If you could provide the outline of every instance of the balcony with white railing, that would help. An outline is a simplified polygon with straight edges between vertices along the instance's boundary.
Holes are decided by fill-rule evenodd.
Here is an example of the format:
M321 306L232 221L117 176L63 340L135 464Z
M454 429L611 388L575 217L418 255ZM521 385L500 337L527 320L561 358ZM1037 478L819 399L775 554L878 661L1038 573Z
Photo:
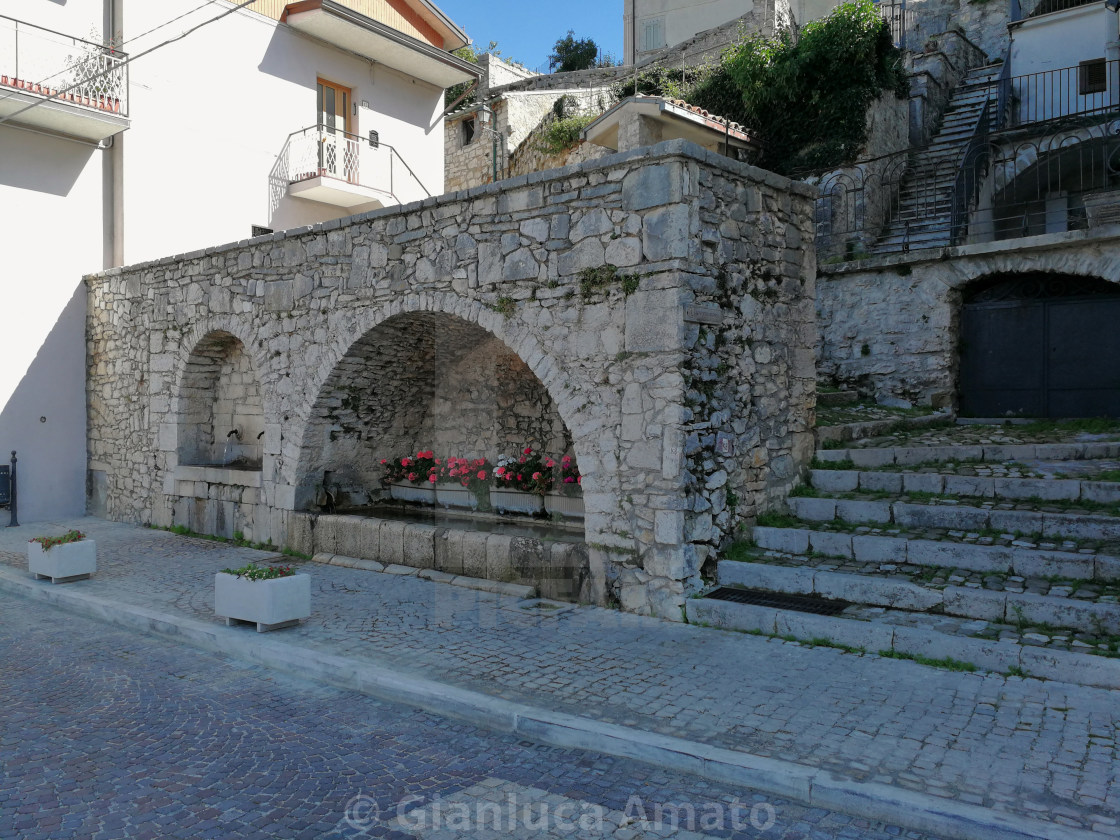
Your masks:
M420 200L431 195L412 169L392 146L379 142L375 131L366 137L322 126L314 126L293 133L288 138L271 174L272 203L274 210L284 195L351 209L363 205L390 206Z
M112 47L77 38L0 15L0 117L7 124L37 129L93 142L101 141L128 128L128 74L127 55Z

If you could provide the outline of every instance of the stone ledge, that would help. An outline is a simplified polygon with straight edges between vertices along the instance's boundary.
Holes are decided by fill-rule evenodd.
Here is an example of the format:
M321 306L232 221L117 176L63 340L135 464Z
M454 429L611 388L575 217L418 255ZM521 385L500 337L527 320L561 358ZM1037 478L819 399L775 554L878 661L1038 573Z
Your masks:
M174 481L195 481L213 484L221 484L257 488L262 487L262 470L256 470L234 469L225 467L180 465L174 469L173 475Z
M372 560L322 553L312 556L312 562L380 573L392 574L404 576L414 576L434 582L521 599L534 598L537 593L536 587L532 586L457 575L435 569L425 569L395 564L386 565Z

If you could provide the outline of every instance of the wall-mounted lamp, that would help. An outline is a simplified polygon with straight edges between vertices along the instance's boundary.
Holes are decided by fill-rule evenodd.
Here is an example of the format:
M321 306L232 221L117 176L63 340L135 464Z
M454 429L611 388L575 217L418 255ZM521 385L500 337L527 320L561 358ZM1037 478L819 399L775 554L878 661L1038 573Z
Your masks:
M479 121L483 128L489 128L491 122L493 117L493 110L488 106L485 105L478 111Z

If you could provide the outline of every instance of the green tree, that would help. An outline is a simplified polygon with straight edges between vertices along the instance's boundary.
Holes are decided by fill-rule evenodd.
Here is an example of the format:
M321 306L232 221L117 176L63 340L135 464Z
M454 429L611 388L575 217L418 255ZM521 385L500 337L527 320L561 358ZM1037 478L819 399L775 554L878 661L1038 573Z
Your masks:
M592 38L576 39L573 30L568 30L566 36L558 40L554 46L554 52L549 56L550 70L554 72L567 72L587 69L597 66L599 49Z

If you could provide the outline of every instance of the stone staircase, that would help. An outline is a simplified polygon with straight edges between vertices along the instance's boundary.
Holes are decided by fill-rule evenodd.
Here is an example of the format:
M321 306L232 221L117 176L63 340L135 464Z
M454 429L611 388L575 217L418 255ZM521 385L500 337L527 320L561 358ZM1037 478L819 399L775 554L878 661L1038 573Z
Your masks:
M1120 443L1087 442L1009 446L929 446L818 451L810 485L788 498L789 513L761 517L748 544L737 545L718 565L718 589L688 603L688 620L699 623L959 667L1120 688L1120 480Z
M991 101L990 118L994 129L997 92L995 84L1003 65L996 64L973 69L955 90L943 116L941 127L929 146L915 154L901 183L896 209L890 222L871 249L876 252L893 252L945 246L950 246L953 190L965 149L973 135L986 102Z

